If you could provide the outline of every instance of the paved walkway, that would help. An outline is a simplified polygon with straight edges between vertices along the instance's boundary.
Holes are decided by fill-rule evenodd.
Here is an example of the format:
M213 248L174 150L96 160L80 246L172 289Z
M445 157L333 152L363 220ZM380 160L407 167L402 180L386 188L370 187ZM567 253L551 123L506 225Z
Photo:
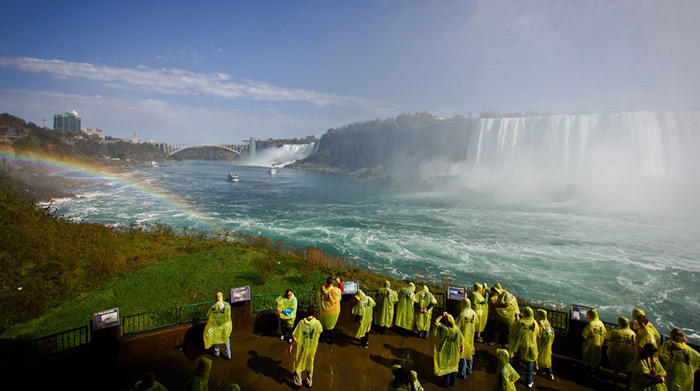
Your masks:
M242 390L291 390L293 356L287 353L288 345L277 336L271 335L257 337L248 332L235 331L231 338L233 357L230 361L212 356L195 343L150 354L137 354L127 362L68 359L57 360L19 374L14 380L21 380L24 389L57 388L64 386L75 389L128 390L145 371L154 371L159 381L170 390L181 390L202 356L210 357L213 361L209 390L224 391L233 382L239 383ZM417 371L420 380L426 390L440 390L440 379L432 374L432 339L424 340L413 337L403 337L393 332L384 335L371 332L369 349L361 349L354 338L355 326L349 325L337 331L337 344L320 343L316 357L313 390L386 390L391 377L390 367L398 362ZM539 376L535 377L535 390L556 390L568 391L612 389L605 380L580 378L576 361L555 355L554 362L555 380L551 381ZM495 347L477 343L474 372L467 380L458 379L454 390L492 390L495 379ZM516 387L520 390L527 389L521 380ZM196 325L191 335L200 335ZM520 370L523 379L525 374Z

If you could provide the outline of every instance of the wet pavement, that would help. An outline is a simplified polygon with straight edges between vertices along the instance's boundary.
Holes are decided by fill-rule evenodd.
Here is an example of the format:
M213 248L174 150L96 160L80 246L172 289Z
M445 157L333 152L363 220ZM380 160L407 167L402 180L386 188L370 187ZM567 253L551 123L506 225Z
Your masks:
M15 381L20 381L24 389L56 388L64 386L77 389L128 390L146 370L155 372L157 380L170 390L181 390L203 356L213 359L209 390L225 390L233 383L239 384L242 390L291 390L293 385L292 375L293 357L287 352L288 344L280 339L276 332L270 331L265 335L256 336L243 330L235 330L231 336L232 360L226 360L204 350L200 340L202 324L177 326L184 337L184 344L163 348L147 348L159 338L152 333L141 335L131 341L136 350L127 354L121 353L111 359L87 352L69 357L56 358L16 373L11 378ZM426 390L445 390L440 385L441 379L433 374L432 339L402 336L392 331L386 335L371 331L368 350L361 348L353 337L357 326L347 322L336 329L336 344L320 343L315 360L313 390L385 390L392 377L390 369L393 364L401 364L417 372L419 379ZM607 381L608 374L600 374L601 379L585 377L578 361L555 355L553 364L555 379L551 380L536 375L534 389L567 391L613 389ZM496 347L478 343L473 374L465 380L459 378L453 390L493 390L496 365L495 355ZM527 389L522 380L517 383L517 390ZM520 368L521 379L525 372Z

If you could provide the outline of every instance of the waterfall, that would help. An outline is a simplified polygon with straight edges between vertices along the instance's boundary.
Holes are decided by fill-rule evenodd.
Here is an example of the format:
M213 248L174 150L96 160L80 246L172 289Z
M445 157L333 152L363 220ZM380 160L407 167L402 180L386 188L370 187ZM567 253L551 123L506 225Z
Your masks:
M428 162L421 165L423 176L451 172L459 188L517 199L551 198L552 194L563 189L576 189L590 196L605 194L605 198L614 197L630 201L641 195L656 197L657 201L669 201L657 197L660 193L675 193L676 197L698 192L700 186L700 158L698 152L700 145L700 111L661 112L645 111L559 115L542 115L507 118L486 118L476 121L467 145L466 157L458 163Z
M279 147L270 147L258 151L253 161L250 161L249 164L263 166L284 166L292 163L297 160L305 158L318 150L318 142L303 144L285 144Z

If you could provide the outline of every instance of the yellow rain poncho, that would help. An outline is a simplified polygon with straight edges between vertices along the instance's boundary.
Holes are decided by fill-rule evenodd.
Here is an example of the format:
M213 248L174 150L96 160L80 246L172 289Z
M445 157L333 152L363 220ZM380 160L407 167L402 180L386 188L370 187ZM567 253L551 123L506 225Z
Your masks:
M632 319L630 322L630 327L637 335L637 341L641 340L639 334L643 328L638 321L638 317L641 315L646 315L644 310L638 309L634 309L632 313ZM660 341L661 337L659 333L650 321L647 325L656 341Z
M208 385L212 364L212 362L209 358L203 357L199 363L197 367L190 377L185 385L185 391L208 391Z
M354 297L358 300L352 311L353 315L360 316L360 325L356 334L355 338L362 338L370 330L373 317L373 309L376 304L372 298L364 294L363 290L358 290Z
M423 290L415 294L415 301L420 309L425 309L431 307L424 312L419 311L415 312L415 316L416 328L420 331L428 331L430 328L432 316L432 305L436 305L437 301L430 291L428 287L424 285Z
M523 318L516 321L513 326L508 347L511 358L516 356L524 361L529 362L535 362L538 358L538 349L537 338L539 334L539 327L534 318L533 310L529 307L525 307L523 314Z
M515 321L516 314L520 312L517 300L514 295L503 289L501 287L500 283L497 283L494 288L498 294L489 299L494 307L497 315L507 322L511 327Z
M449 314L445 317L447 326L435 320L435 327L434 336L435 340L433 356L434 356L434 372L438 377L458 371L458 367L460 356L460 351L464 346L464 337L459 329L456 325L453 317Z
M665 362L664 368L667 374L666 383L669 390L677 391L692 391L694 383L694 374L700 365L700 354L685 343L668 340L661 345L658 353L660 358Z
M599 320L597 312L595 309L591 309L586 312L586 317L589 323L585 327L582 333L584 340L582 348L582 360L584 364L592 368L596 368L600 365L602 348L606 331L604 324Z
M394 379L390 383L388 387L388 391L425 391L421 384L418 378L416 371L410 370L410 378L406 384L402 384L398 385L394 384ZM392 366L391 370L395 378L398 374L397 372L402 370L402 366L397 364Z
M476 283L469 297L472 305L472 308L476 313L479 320L477 332L483 332L486 326L488 315L488 302L484 295L483 288L481 284Z
M637 320L640 315L645 315L645 313L643 310L635 308L632 312L632 319L630 323L630 328L636 333L638 333L640 326L638 320Z
M632 373L631 384L630 391L667 391L667 386L663 383L649 385L649 381L645 378L644 374L652 374L656 376L666 376L666 372L655 355L645 359L637 358L627 366L627 371Z
M314 367L314 360L320 335L323 329L320 321L315 318L303 318L297 325L293 333L293 338L297 345L294 363L294 373L300 373L306 371L312 372Z
M496 381L494 389L496 391L516 391L516 387L515 384L520 377L517 371L513 368L509 362L509 354L507 350L501 349L497 349L497 366Z
M469 360L475 354L474 335L479 325L479 319L475 311L471 307L471 303L469 299L465 298L461 302L461 311L457 319L457 325L461 332L465 340L464 345L464 349L460 357L461 358Z
M208 320L205 327L203 336L205 349L208 349L215 344L222 344L230 341L230 335L232 330L231 309L229 303L223 301L223 297L221 293L217 293L218 301L208 310L207 314Z
M398 296L396 292L390 288L390 282L386 280L384 288L379 289L375 297L377 305L375 308L374 320L376 325L384 327L393 327L394 307L398 300Z
M539 333L537 341L538 353L537 364L537 368L552 368L552 347L555 336L555 332L547 318L547 312L543 309L538 309L536 313L536 318L539 328Z
M607 354L611 369L616 372L623 373L627 371L627 366L637 358L637 351L635 342L636 338L635 333L631 330L629 320L624 317L618 317L618 324L619 328L609 330L604 338L611 343L607 350Z
M396 318L395 325L407 330L413 330L414 320L415 286L412 282L407 286L398 291L398 301L396 307Z
M340 289L332 285L328 286L324 284L318 293L319 311L320 313L319 318L324 330L332 330L334 329L338 319L340 311L340 302L342 295L342 293Z
M277 305L277 310L280 311L280 317L281 321L285 322L290 328L293 327L296 318L297 312L297 300L293 293L291 298L284 297L284 295L277 297L276 301Z
M640 327L636 336L637 348L640 352L644 345L648 343L652 344L656 348L658 348L658 342L661 339L657 337L658 333L651 323L647 323L646 326L639 325Z

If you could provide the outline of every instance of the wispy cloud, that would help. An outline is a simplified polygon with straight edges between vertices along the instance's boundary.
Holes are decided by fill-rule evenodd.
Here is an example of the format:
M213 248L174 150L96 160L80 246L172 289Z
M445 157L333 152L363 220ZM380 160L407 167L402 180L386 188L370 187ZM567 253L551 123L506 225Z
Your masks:
M83 127L101 127L109 136L129 138L135 131L141 139L170 142L194 142L237 143L250 137L263 138L289 138L314 134L320 135L327 129L341 125L348 121L293 114L287 114L274 110L251 113L228 109L224 110L208 107L182 106L155 99L129 100L98 96L91 96L50 91L16 90L0 89L0 109L41 125L41 118L47 118L47 125L51 127L51 115L65 111L78 109L83 122Z
M279 101L297 101L313 103L318 106L336 106L372 109L389 106L387 103L353 96L324 93L309 90L278 87L264 82L247 80L242 82L233 81L230 75L223 73L197 73L181 69L165 68L156 69L145 66L139 66L135 68L121 68L85 63L69 62L55 59L49 60L26 57L0 57L0 66L13 68L23 72L46 73L61 79L81 79L101 82L110 87L173 95L206 95L230 99L244 98L256 100Z

